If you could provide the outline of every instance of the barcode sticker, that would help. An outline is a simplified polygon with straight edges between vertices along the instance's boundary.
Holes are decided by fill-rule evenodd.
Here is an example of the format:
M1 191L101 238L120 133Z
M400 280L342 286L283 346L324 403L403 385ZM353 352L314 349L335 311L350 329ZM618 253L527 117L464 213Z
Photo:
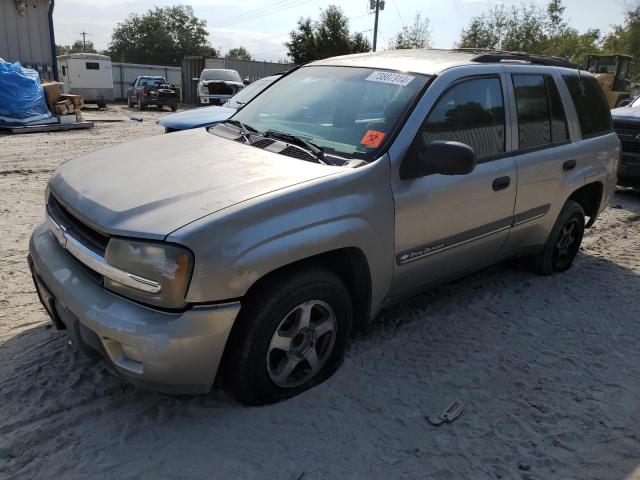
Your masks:
M397 73L382 71L374 71L364 80L384 83L397 85L402 86L407 86L415 77L413 76Z

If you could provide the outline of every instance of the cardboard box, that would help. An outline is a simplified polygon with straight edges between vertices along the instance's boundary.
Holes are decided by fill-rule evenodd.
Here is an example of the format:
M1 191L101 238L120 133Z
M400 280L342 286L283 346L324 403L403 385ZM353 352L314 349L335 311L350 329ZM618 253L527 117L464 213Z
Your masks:
M61 100L54 105L53 113L56 115L63 115L75 113L75 108L70 100Z
M76 112L84 107L84 100L82 95L81 95L62 94L61 97L62 100L70 100L74 107Z
M61 87L62 83L58 82L43 82L42 86L44 89L47 103L49 108L51 112L54 112L55 104L61 100Z

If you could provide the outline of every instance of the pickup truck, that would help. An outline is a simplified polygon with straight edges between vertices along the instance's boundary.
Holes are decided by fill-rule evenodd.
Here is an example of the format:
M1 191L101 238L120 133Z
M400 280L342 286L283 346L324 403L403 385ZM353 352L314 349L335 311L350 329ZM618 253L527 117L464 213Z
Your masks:
M635 98L628 103L628 105L616 108L611 111L614 128L621 142L622 149L622 153L620 165L618 173L618 185L627 187L640 188L640 98Z
M524 256L532 269L545 276L569 270L580 248L584 230L593 224L615 190L620 148L606 100L594 76L558 58L503 52L481 53L419 49L359 54L314 61L285 75L230 118L209 129L187 130L99 150L62 164L47 183L45 220L31 236L29 261L37 292L57 328L65 329L79 348L105 359L128 382L165 393L207 393L216 381L247 404L268 403L291 397L325 380L338 368L348 346L352 329L366 325L385 306L513 256Z
M127 97L128 107L132 108L136 107L141 110L145 109L149 105L155 105L160 109L169 106L172 112L176 112L180 98L180 89L174 85L170 84L164 77L158 76L139 76L130 85L127 92Z

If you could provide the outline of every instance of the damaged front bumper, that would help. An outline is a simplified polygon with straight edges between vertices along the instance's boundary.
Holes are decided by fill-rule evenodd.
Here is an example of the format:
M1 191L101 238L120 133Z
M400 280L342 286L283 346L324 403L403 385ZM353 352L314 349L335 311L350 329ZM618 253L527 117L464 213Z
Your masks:
M212 387L230 330L240 309L240 303L236 302L207 306L194 306L182 312L168 312L150 308L107 291L54 239L44 222L34 232L30 241L29 263L40 298L57 328L65 328L76 345L90 355L101 354L127 381L146 388L165 393L186 394L207 393Z

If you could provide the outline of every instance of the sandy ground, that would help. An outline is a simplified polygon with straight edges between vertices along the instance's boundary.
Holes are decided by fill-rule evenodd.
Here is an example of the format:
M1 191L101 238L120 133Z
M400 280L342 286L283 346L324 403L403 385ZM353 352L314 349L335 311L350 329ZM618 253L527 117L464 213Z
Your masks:
M587 235L574 267L565 274L544 278L528 272L517 260L505 263L383 311L368 331L357 335L342 367L329 381L296 398L273 406L250 408L239 405L223 391L183 401L123 386L99 364L93 364L69 345L64 334L51 329L34 292L25 259L30 232L42 217L44 186L55 166L79 154L112 144L163 132L150 121L159 114L149 109L142 122L100 123L91 131L0 137L0 354L0 479L27 478L306 479L426 478L433 479L640 479L640 194L618 192L606 212ZM456 401L467 402L465 412L454 423L434 427L425 418ZM123 107L99 115L128 115Z

